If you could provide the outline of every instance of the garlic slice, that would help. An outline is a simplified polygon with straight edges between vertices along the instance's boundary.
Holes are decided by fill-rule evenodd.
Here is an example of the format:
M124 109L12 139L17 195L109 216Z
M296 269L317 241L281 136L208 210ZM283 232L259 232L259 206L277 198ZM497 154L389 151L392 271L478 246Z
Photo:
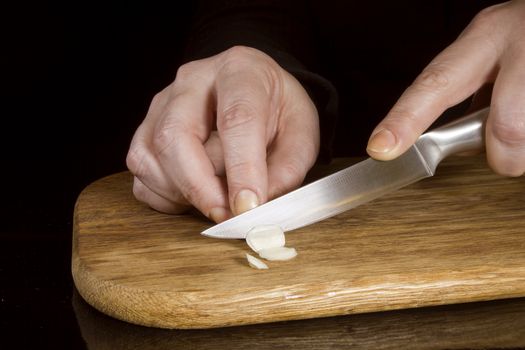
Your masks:
M261 258L272 261L280 261L289 260L297 256L297 251L293 248L285 247L285 237L284 232L278 225L261 225L253 228L246 234L246 242L252 250L258 253ZM251 267L250 258L248 257L249 262ZM260 262L264 264L261 260Z
M261 225L253 228L247 233L246 238L247 243L253 251L258 252L263 249L278 247L283 247L285 244L285 238L283 230L279 226L275 225Z
M258 252L261 258L272 261L280 261L289 260L297 256L297 252L295 248L287 247L274 247L266 249L263 249Z
M268 269L268 267L264 262L257 258L249 254L246 254L246 257L250 266L250 267L258 269Z

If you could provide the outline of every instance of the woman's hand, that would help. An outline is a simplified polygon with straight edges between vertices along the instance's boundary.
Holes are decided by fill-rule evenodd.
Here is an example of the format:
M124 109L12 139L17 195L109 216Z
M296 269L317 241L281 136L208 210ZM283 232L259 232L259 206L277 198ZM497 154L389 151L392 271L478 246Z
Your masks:
M385 118L374 130L368 145L368 153L376 159L387 160L395 158L407 150L428 127L448 108L461 102L473 94L485 84L494 83L491 99L491 107L486 128L486 151L489 164L498 173L510 176L522 176L525 171L525 1L517 0L487 8L479 13L454 43L444 50L429 64L404 93Z
M146 117L134 135L127 158L127 164L134 177L133 191L136 197L158 211L169 213L180 213L193 206L214 221L219 222L247 210L300 185L306 173L315 162L319 148L319 128L316 108L299 82L267 55L255 49L244 47L234 47L215 56L183 65L178 71L174 82L154 97Z

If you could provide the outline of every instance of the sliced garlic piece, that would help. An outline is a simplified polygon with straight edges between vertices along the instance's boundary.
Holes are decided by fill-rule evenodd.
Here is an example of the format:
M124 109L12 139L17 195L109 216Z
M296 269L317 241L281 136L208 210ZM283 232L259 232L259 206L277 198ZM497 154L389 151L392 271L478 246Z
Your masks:
M276 247L264 249L260 250L258 253L261 258L272 261L281 261L293 259L297 254L296 248L286 247L282 247Z
M261 225L253 228L247 233L246 238L247 243L253 251L258 252L263 249L278 247L283 247L285 244L285 236L283 230L279 226L275 225Z
M261 258L268 260L283 261L292 259L297 255L297 251L293 248L285 247L285 236L283 231L279 226L273 225L261 225L253 228L246 234L246 241L252 250L258 253ZM261 264L265 265L261 268L269 268L264 264L265 263L250 255L246 254L251 267L260 268Z
M268 269L268 267L264 262L257 258L249 254L246 254L246 257L250 266L250 267L258 269Z

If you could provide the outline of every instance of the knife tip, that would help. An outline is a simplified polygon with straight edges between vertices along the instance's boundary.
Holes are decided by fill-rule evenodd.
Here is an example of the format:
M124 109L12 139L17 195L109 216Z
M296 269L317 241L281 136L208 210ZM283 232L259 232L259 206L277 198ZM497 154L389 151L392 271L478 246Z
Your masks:
M211 232L213 227L213 226L206 229L199 233L202 235L206 236L210 236L212 235Z
M210 229L207 229L199 233L201 234L201 235L209 237L213 237L213 234L210 233Z
M222 230L218 230L215 225L201 232L200 234L207 237L225 239L245 239L245 235L239 235L226 232Z

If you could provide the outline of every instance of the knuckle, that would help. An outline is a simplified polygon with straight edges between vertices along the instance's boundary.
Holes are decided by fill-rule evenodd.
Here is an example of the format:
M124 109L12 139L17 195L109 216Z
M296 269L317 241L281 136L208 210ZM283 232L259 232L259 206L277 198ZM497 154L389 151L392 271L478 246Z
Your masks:
M224 108L219 115L217 122L217 126L219 131L229 130L238 128L254 122L257 117L257 114L254 107L247 101L241 100L237 100Z
M180 84L192 79L192 78L196 73L198 70L200 65L198 61L191 61L180 66L177 70L176 75L175 82Z
M500 116L496 116L492 122L492 131L494 136L498 141L507 146L513 148L525 148L525 114L518 112L505 112Z
M234 75L237 73L243 73L250 72L250 74L254 74L268 89L274 88L276 83L281 83L282 77L280 73L282 70L278 64L269 56L262 52L253 48L241 46L234 46L224 52L220 63L219 76L227 76Z
M401 106L397 105L391 110L388 115L388 125L401 125L410 127L420 118L412 109L407 106Z
M163 104L164 96L163 92L157 92L153 97L150 106L154 106Z
M450 77L448 71L444 66L436 64L432 64L425 68L421 74L417 77L414 83L414 87L428 91L439 92L445 89L450 86Z
M236 63L245 62L249 57L253 57L257 50L252 48L240 45L236 45L228 49L223 53L224 57L225 63L232 62Z
M156 130L155 130L153 134L152 147L156 155L158 155L162 153L174 143L176 138L174 130L174 126L163 124Z
M390 130L398 138L403 138L405 142L415 142L415 139L424 131L425 127L422 116L414 111L417 110L408 103L400 103L392 108L385 119L378 126L376 130L379 130L383 128Z
M131 173L138 177L142 177L144 174L144 165L147 155L147 151L142 145L132 144L127 154L126 159L126 164L128 168Z
M509 7L505 4L499 4L485 8L477 13L463 32L460 37L469 35L478 38L483 37L487 52L492 52L493 55L500 56L505 48L505 42L508 40L502 40L501 34L508 32L508 25L511 21L504 18Z
M230 161L226 165L226 176L228 183L228 188L234 193L235 189L248 188L258 188L258 184L265 183L267 174L264 170L261 170L257 164L250 159L242 158L238 156L230 157Z
M232 54L226 56L223 61L218 74L218 78L222 78L249 71L253 73L255 71L255 67L254 62L245 55Z
M503 7L496 5L485 8L476 14L476 15L472 20L469 26L472 30L482 29L493 28L498 25L498 21L495 19L499 17Z
M241 183L239 175L242 175L242 179L251 178L257 177L258 172L256 166L250 160L242 158L238 156L234 157L230 157L230 161L227 165L227 172L230 176L229 181L230 185L235 187L239 187L243 185L243 183Z

